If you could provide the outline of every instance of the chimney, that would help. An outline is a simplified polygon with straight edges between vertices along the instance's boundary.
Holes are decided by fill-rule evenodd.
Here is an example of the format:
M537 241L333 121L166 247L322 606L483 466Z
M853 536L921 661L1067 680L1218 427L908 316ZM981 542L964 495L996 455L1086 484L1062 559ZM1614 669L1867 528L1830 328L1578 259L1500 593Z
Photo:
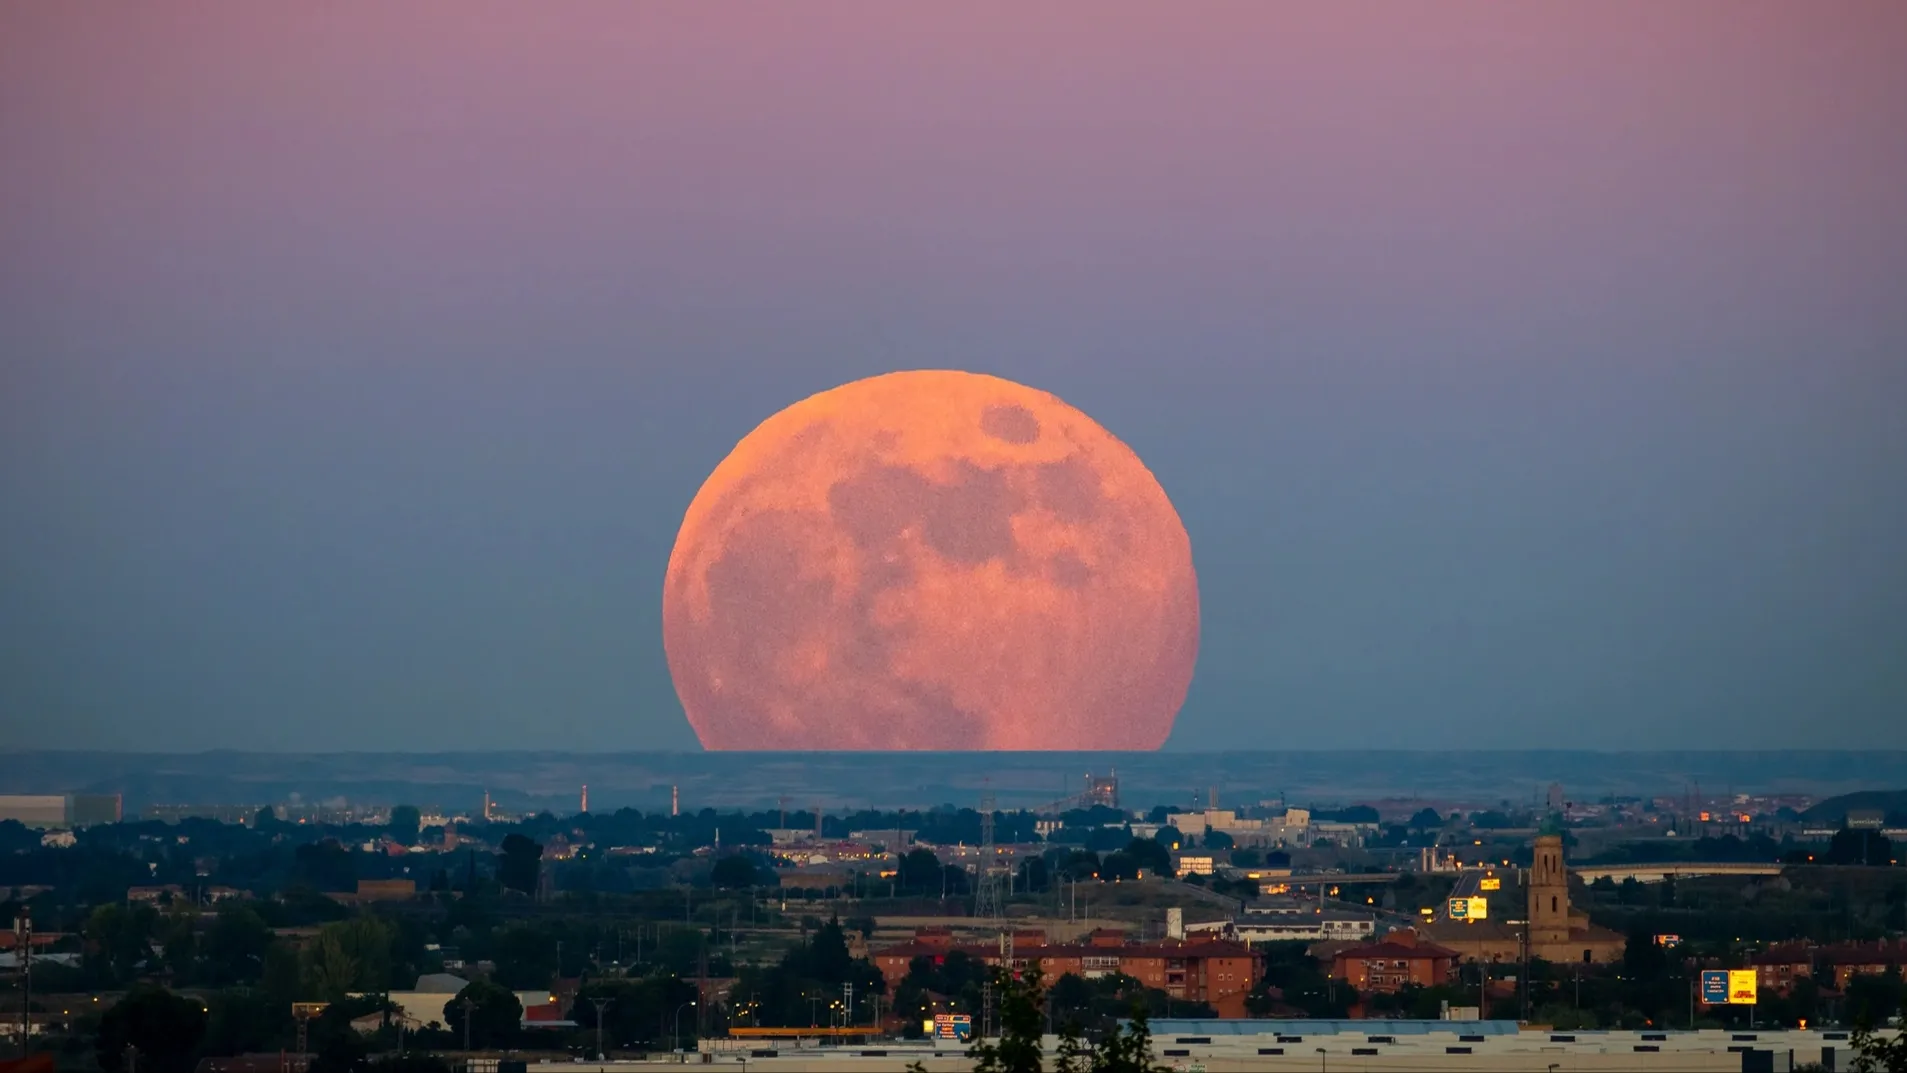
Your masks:
M679 816L679 786L672 784L671 791L671 817Z
M587 784L582 784L581 791L580 812L584 814L589 814L589 797Z

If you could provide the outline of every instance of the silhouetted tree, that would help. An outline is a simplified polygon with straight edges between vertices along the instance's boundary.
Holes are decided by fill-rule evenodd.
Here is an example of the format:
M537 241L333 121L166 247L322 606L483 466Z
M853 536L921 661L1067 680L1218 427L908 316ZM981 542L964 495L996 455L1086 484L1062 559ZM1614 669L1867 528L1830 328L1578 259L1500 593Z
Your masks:
M503 887L533 896L538 888L543 847L521 833L511 833L503 839L497 859L497 878Z
M421 813L414 805L399 805L392 809L387 826L391 838L402 845L409 846L415 843L419 836L421 825Z
M751 858L743 854L733 854L717 861L711 871L710 880L714 886L726 889L746 889L757 885L760 881L760 869Z
M101 1016L94 1047L101 1068L109 1073L124 1069L129 1046L137 1052L136 1067L141 1073L190 1073L196 1066L196 1051L206 1028L206 1010L199 1001L185 998L158 986L139 984Z
M513 993L502 985L488 981L473 981L445 1004L444 1023L455 1035L461 1047L465 1025L467 999L471 1046L479 1048L500 1047L510 1044L519 1031L522 1017L522 1005Z
M1044 997L1039 966L1035 963L1017 975L1005 969L996 969L994 973L994 993L997 999L1001 1031L998 1042L979 1040L969 1049L968 1056L974 1060L974 1073L1042 1073L1042 1039L1044 1024Z

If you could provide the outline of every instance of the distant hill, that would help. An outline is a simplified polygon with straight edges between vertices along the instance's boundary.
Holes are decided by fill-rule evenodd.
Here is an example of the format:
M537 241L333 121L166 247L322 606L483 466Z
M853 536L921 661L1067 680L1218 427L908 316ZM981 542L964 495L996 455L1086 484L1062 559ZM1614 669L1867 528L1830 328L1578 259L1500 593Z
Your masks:
M1890 825L1907 824L1907 790L1889 791L1859 791L1825 799L1801 814L1804 821L1837 824L1843 823L1849 811L1879 810L1885 814Z

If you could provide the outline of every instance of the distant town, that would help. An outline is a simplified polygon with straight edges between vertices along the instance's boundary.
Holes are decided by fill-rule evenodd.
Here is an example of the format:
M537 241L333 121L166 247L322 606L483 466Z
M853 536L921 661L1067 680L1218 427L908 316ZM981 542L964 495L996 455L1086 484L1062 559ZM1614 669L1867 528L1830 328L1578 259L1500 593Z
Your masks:
M1577 798L1560 782L1533 796L1290 801L1281 795L1134 804L1111 769L1036 807L1002 808L992 797L930 808L829 810L784 799L771 809L716 809L673 786L666 808L594 808L582 784L567 809L514 810L485 795L467 804L385 801L127 804L123 795L88 793L0 796L0 964L0 1038L65 1070L331 1070L412 1053L479 1071L536 1059L609 1063L669 1057L788 1068L972 1068L970 1049L1010 1032L1033 979L1042 1034L1105 1041L1142 1024L1165 1069L1237 1058L1240 1068L1282 1068L1281 1060L1421 1056L1428 1062L1559 1051L1578 1064L1668 1050L1737 1070L1745 1049L1830 1064L1899 1022L1907 957L1907 791L1825 796L1702 791Z

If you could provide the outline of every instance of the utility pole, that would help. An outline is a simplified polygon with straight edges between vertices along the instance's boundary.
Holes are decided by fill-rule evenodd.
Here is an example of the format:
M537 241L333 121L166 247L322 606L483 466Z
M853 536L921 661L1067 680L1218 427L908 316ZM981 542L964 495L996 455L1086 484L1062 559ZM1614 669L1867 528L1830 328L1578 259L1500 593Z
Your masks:
M16 918L14 926L17 941L16 948L20 951L22 969L23 993L21 1015L21 1037L20 1050L22 1061L28 1056L30 1032L32 946L33 932L31 919L23 906L20 916Z
M466 1055L471 1051L471 1032L474 1010L476 1005L473 999L467 996L461 1000L460 1005L464 1011L463 1042Z

